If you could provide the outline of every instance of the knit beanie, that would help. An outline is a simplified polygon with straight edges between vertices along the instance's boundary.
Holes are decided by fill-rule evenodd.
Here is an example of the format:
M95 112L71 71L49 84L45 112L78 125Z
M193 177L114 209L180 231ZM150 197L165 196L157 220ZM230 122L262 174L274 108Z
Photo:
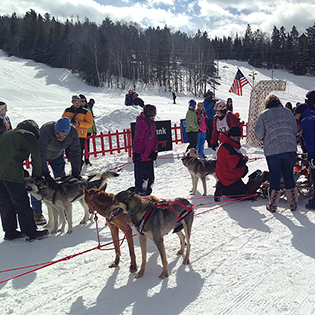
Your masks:
M6 103L1 101L0 102L0 110L1 110L7 107Z
M194 107L196 105L196 101L192 99L188 102L189 106Z
M71 126L70 125L70 121L68 117L65 117L61 118L56 122L54 127L55 131L62 133L69 133L70 131Z
M33 120L29 119L21 122L17 125L16 129L20 130L21 129L26 130L32 132L35 136L38 141L40 135L39 132L39 127L37 123Z
M231 126L229 130L227 135L230 137L231 136L237 137L241 136L241 131L239 127L240 126L234 125L232 126Z
M311 102L315 102L315 90L310 90L312 91L309 91L306 95L307 100Z

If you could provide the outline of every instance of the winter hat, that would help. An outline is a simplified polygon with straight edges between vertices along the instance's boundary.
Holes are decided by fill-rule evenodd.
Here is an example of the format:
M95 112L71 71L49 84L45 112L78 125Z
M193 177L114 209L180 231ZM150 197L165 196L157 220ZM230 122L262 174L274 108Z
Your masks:
M308 107L307 104L303 103L304 104L300 104L297 106L296 107L294 111L294 115L297 114L303 114L304 110Z
M0 110L1 110L7 107L6 103L1 101L0 102Z
M229 130L227 135L230 137L231 136L232 136L236 137L241 136L241 131L239 127L240 126L234 125L232 126L231 126Z
M221 100L217 102L214 106L214 110L217 111L222 111L226 110L226 104L224 100Z
M156 115L156 107L154 105L146 104L143 108L143 112L144 116L148 117L152 117Z
M194 107L196 105L196 101L192 99L188 102L189 106Z
M55 124L54 128L56 132L65 133L69 133L71 128L70 123L70 121L68 117L62 117L64 118L60 118Z
M76 95L73 95L72 97L72 101L74 101L76 99L81 99L80 96Z
M311 102L315 102L315 90L310 90L312 91L309 91L306 95L307 100Z
M39 127L37 123L33 120L29 119L30 120L25 120L21 122L17 125L16 129L21 129L26 130L32 132L35 136L38 141L39 137Z

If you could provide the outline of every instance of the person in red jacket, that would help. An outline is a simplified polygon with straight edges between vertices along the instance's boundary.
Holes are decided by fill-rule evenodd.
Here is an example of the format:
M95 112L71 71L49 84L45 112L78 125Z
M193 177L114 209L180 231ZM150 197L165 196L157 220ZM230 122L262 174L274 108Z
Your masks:
M237 116L227 109L227 105L225 101L222 100L217 102L214 106L214 110L216 111L216 115L214 116L213 125L213 129L210 146L215 151L218 146L218 142L219 136L223 133L227 133L231 127L231 126L235 125L239 127L241 131L242 130L241 126L240 121Z
M247 174L248 170L246 163L248 161L248 157L243 155L240 151L241 146L240 142L241 136L241 129L237 126L231 126L227 134L222 133L219 138L221 143L218 150L217 154L216 175L218 179L216 187L215 196L215 201L220 201L219 196L226 195L228 196L233 195L241 195L248 194L249 190L242 180L243 177Z

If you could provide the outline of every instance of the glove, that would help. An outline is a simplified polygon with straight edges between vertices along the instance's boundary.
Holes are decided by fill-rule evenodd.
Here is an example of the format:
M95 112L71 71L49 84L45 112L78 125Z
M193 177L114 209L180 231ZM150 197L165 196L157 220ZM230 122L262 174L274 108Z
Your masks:
M133 162L135 163L133 164L137 164L141 162L140 154L136 153L133 154L134 160Z
M149 159L150 157L152 161L153 159L153 161L157 159L157 157L158 153L156 152L151 152L150 156L149 154Z
M55 180L51 177L49 173L48 174L44 174L44 176L46 180L48 187L53 188L51 189L56 189L58 185Z
M29 172L25 169L23 169L23 174L25 179L26 178L30 177L30 176Z
M244 174L240 177L244 178L248 172L248 167L246 164L245 167Z
M215 151L217 147L217 144L215 143L211 143L210 145L213 150Z

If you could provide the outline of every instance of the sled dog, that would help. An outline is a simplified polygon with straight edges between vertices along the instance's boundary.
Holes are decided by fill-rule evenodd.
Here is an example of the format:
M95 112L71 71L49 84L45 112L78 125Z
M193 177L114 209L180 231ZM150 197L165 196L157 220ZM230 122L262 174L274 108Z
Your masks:
M84 186L89 189L94 187L97 188L101 187L106 182L110 179L119 175L114 172L108 171L103 173L95 172L90 173L86 176L83 176L82 179L73 178L72 176L67 176L64 178L56 179L57 185L56 189L53 189L48 186L44 178L35 179L30 177L25 180L25 186L27 191L32 194L35 198L44 202L47 207L48 213L48 222L45 227L49 227L54 220L54 226L51 233L57 233L57 231L64 232L66 220L68 224L67 233L71 233L73 229L72 218L72 202L79 201L84 210L84 216L80 224L84 224L93 217L89 215L89 210L87 205L84 201L83 190ZM58 231L59 223L59 218L61 226Z
M160 254L163 266L163 270L159 277L162 279L169 276L167 259L163 241L163 237L173 229L179 237L181 246L177 254L183 254L185 247L185 237L187 245L186 254L183 264L189 264L190 246L190 238L194 214L193 206L186 199L178 198L170 201L166 201L155 203L136 194L135 187L132 187L117 194L114 199L105 209L105 211L117 212L121 211L130 216L132 222L135 226L140 241L142 256L142 264L139 272L134 275L137 279L144 275L146 264L147 238L150 238L156 245ZM182 228L184 228L185 235L181 232Z
M207 196L206 177L208 174L212 175L217 180L215 173L216 163L216 159L203 160L205 159L198 159L197 155L198 151L194 148L190 148L182 159L183 164L188 170L191 176L192 182L192 188L190 192L192 195L196 194L198 181L200 177L203 185L203 192L204 190L203 196Z

